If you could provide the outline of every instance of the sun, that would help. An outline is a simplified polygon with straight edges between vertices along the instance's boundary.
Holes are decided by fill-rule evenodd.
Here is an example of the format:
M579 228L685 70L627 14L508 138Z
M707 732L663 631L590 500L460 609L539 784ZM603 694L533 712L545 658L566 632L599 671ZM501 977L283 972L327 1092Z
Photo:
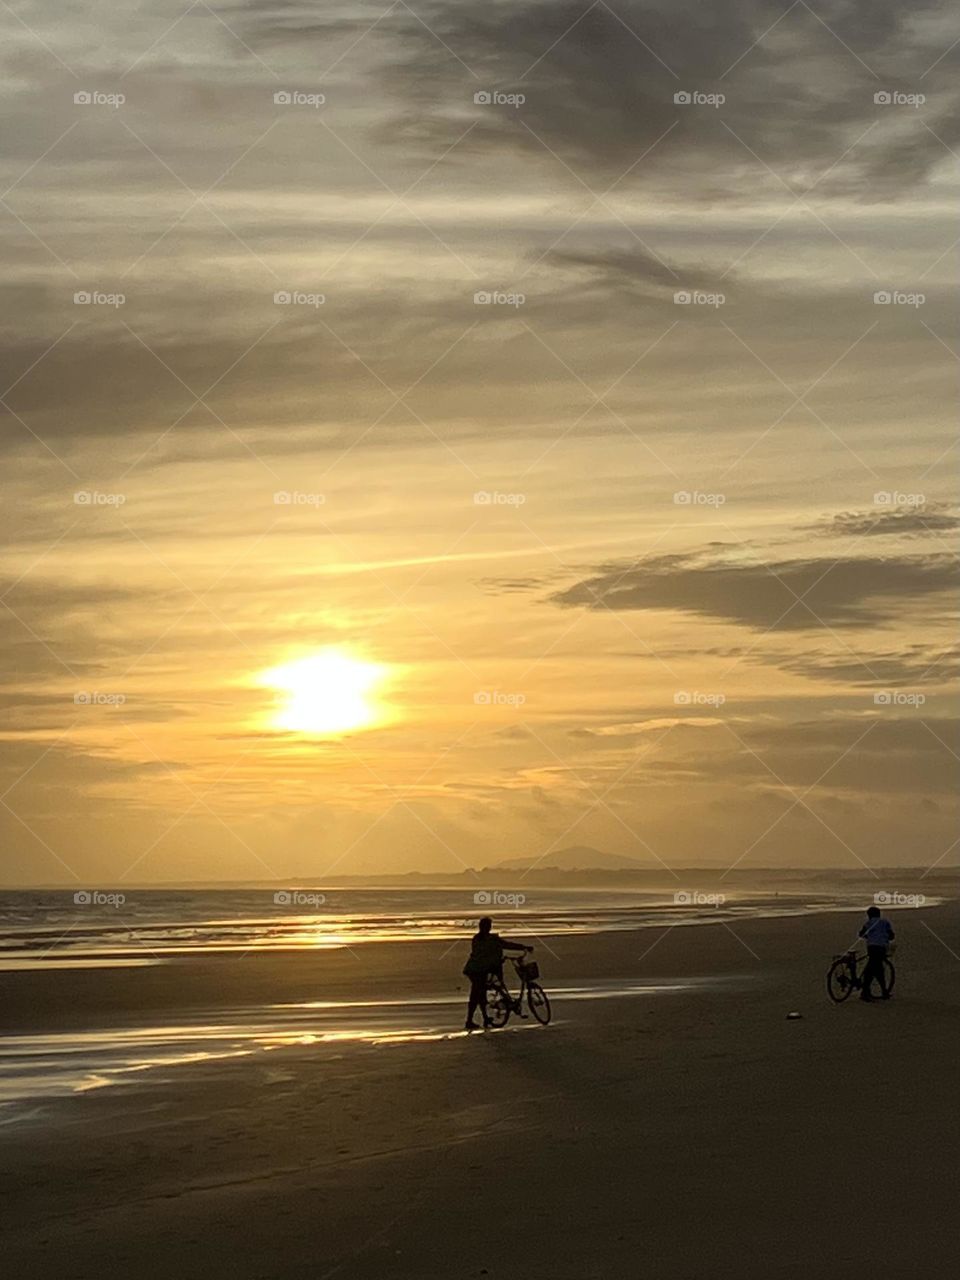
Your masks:
M326 649L261 673L258 683L276 690L282 695L282 701L271 720L272 728L318 735L352 732L382 724L386 718L385 710L374 695L386 677L387 669L383 666L360 659L341 649Z

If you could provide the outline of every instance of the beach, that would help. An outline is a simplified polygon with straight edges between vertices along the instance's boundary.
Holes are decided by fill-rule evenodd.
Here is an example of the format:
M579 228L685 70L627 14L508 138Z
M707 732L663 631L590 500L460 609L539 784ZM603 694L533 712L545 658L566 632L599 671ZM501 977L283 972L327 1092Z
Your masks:
M890 1276L938 1274L958 1262L952 1221L960 999L960 912L953 903L890 913L898 934L896 994L889 1003L829 1002L823 981L830 959L854 940L858 917L839 912L546 938L536 948L555 1017L546 1029L514 1018L502 1032L463 1034L463 945L443 940L375 943L349 950L189 958L175 965L4 974L7 1038L180 1025L191 1008L193 1025L257 1026L267 1007L289 1034L236 1036L220 1056L194 1057L196 1035L186 1036L184 1054L69 1095L23 1100L4 1108L1 1134L7 1266L18 1277L325 1277L436 1280L521 1276L529 1280L620 1280L643 1272L665 1277L844 1277L868 1265Z
M948 4L794 0L423 0L0 0L4 33L0 393L0 1091L0 1259L11 1280L941 1280L960 1269L956 1206L960 1141L960 644L956 408L960 26Z

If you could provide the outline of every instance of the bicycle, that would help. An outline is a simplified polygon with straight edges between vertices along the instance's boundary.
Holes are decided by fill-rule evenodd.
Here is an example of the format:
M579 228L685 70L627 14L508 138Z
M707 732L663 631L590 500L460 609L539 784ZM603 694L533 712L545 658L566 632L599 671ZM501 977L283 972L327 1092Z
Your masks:
M550 1001L539 982L539 967L536 962L522 957L509 957L520 980L520 991L514 999L499 974L489 974L487 989L487 1016L491 1027L500 1028L506 1025L511 1013L526 1017L522 1010L522 1004L525 996L530 1012L540 1025L547 1025L551 1017Z
M865 953L850 950L834 957L833 962L828 972L826 982L828 994L833 1001L839 1003L847 999L853 991L862 989L862 975L867 957ZM896 977L895 968L888 954L884 961L884 970L887 993L892 992Z

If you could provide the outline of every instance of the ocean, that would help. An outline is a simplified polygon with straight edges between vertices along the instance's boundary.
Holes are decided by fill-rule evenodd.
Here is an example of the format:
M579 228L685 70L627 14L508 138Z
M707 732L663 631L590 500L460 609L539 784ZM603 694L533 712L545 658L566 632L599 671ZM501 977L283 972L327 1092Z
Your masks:
M343 948L373 943L455 939L467 937L480 915L492 915L499 933L525 938L628 930L862 907L862 893L718 894L682 888L671 893L545 888L531 886L529 891L382 888L196 889L91 889L58 891L9 891L0 893L0 970L158 964L197 954Z

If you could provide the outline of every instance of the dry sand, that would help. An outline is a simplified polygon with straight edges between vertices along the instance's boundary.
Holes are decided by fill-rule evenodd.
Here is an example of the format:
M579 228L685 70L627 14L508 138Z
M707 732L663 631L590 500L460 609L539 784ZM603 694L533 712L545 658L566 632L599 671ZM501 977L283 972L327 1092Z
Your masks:
M547 989L598 978L639 981L695 975L724 981L650 997L556 1002L554 1025L412 1043L302 1046L140 1076L137 1084L54 1101L0 1130L7 1273L20 1278L201 1277L421 1280L522 1277L526 1280L627 1280L632 1277L849 1280L852 1275L923 1278L956 1270L957 1051L960 1022L960 911L951 905L893 914L899 936L897 992L891 1003L832 1005L822 983L828 961L855 933L855 917L839 914L694 927L549 941L558 955L539 949ZM406 991L448 992L459 983L461 955L444 944L374 945L348 952L200 961L141 970L6 975L3 985L7 1028L32 1031L162 1018L170 1011L325 998L398 996Z

